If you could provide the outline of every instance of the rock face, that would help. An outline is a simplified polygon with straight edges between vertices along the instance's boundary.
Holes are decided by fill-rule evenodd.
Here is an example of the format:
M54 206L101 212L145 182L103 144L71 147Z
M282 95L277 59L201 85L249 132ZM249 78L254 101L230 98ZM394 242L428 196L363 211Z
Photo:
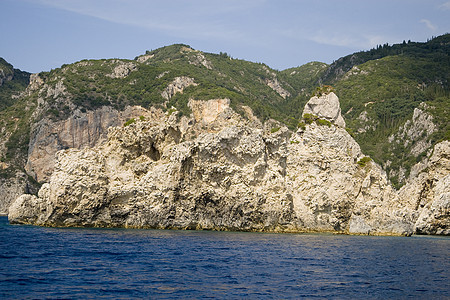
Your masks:
M151 118L153 114L139 106L128 107L121 112L109 107L103 107L94 111L82 112L78 110L73 113L70 117L64 120L54 121L48 118L43 119L34 125L32 129L28 154L28 160L25 168L28 174L33 175L36 180L40 182L47 181L52 173L55 162L55 153L61 149L76 148L93 147L99 143L106 141L108 128L112 126L120 126L128 119L143 116Z
M15 177L11 178L7 180L3 179L0 179L0 186L2 191L1 193L2 197L2 201L0 201L0 215L6 215L8 212L8 207L16 198L25 193L30 193L29 188L27 184L26 178L26 174L21 172L17 172Z
M198 85L194 82L194 79L186 76L182 76L180 77L176 77L167 87L161 94L162 97L168 100L177 93L183 93L183 90L188 87L192 85L194 86Z
M0 86L2 86L4 82L6 82L12 80L13 76L13 74L9 73L7 69L6 71L1 68L0 69Z
M291 96L291 95L288 91L283 88L275 76L274 78L265 80L266 85L267 85L280 95L282 98L286 99L286 98Z
M188 105L192 110L195 121L199 123L208 124L212 122L218 118L218 116L230 107L230 99L213 99L207 101L195 100L191 100Z
M114 61L112 62L117 64L113 70L114 71L110 74L105 75L112 78L124 78L129 75L129 73L136 70L137 68L135 63L133 62L124 63L119 61Z
M227 99L206 101L190 101L194 117L177 119L176 113L169 114L155 113L152 118L123 127L109 128L107 143L88 149L67 149L58 152L55 168L49 183L43 185L37 196L21 195L9 208L10 223L25 223L49 226L74 226L199 229L289 232L337 232L359 234L409 235L413 233L449 234L449 142L439 144L430 160L431 172L410 183L400 193L391 188L382 169L373 162L364 160L359 146L341 126L321 126L313 123L293 133L273 120L257 126L233 112Z
M307 103L304 109L303 114L312 114L319 117L327 120L334 123L339 126L345 128L345 122L341 114L340 104L337 96L332 92L331 93L323 95L319 97L315 96L310 99Z
M450 141L443 141L435 146L432 156L428 159L426 171L421 173L416 177L411 179L400 191L400 203L415 210L418 215L414 225L416 233L435 234L450 235Z

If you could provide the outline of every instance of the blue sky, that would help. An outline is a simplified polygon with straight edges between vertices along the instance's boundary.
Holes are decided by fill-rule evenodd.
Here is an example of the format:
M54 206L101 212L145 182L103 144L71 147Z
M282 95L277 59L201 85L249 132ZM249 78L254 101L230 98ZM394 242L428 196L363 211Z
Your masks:
M163 1L143 0L0 0L0 17L1 23L0 56L18 68L31 72L45 71L84 59L111 58L133 58L149 50L176 43L184 43L204 52L226 52L233 57L266 64L273 68L280 70L301 65L311 61L319 61L330 63L342 56L361 50L367 50L379 44L390 43L399 43L404 40L425 41L431 37L450 32L450 0L167 0Z

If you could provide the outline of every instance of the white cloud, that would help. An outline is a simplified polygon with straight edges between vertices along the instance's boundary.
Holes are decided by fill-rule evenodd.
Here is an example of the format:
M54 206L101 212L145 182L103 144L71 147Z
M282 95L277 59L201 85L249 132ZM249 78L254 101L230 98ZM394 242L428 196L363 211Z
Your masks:
M445 3L444 3L438 7L441 9L444 10L450 10L450 1L449 1Z
M436 26L431 23L432 22L426 19L421 19L420 22L425 24L427 28L433 31L434 31L438 28Z
M134 26L150 30L161 31L169 35L186 38L212 38L230 40L245 40L245 32L231 26L222 20L227 20L226 16L238 12L250 11L268 0L250 0L246 1L236 0L221 1L199 0L186 1L182 0L172 0L169 2L164 2L141 0L99 0L95 1L87 0L39 0L41 4L115 23Z
M342 35L334 35L318 34L311 37L309 39L313 41L320 44L338 46L350 47L354 47L357 44L359 44L359 41L353 37Z
M379 45L386 43L393 43L397 41L396 39L391 37L379 35L363 35L355 33L335 33L332 35L321 32L307 39L320 44L352 48L353 49L366 49L373 48Z

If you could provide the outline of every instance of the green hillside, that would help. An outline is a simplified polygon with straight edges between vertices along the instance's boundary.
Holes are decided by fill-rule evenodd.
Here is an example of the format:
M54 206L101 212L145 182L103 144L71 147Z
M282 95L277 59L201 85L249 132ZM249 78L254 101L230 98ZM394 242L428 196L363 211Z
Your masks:
M297 120L301 117L305 105L311 96L313 92L320 84L320 79L323 73L328 69L329 65L321 62L311 62L299 67L287 69L280 72L278 76L284 81L286 81L289 85L295 89L295 91L289 99L280 104L281 110L288 113L290 117Z
M0 111L4 110L5 108L14 104L16 98L14 96L18 94L25 89L29 82L30 74L17 69L14 69L13 66L0 57Z
M353 132L363 151L370 155L374 160L385 166L388 160L390 165L386 167L388 172L392 169L404 168L407 176L412 165L421 160L432 145L441 140L450 138L450 56L450 35L447 34L425 43L406 43L390 46L382 46L367 52L354 54L358 60L364 57L365 63L354 65L343 75L331 78L330 74L341 68L348 69L346 62L351 61L351 55L332 65L322 76L323 82L333 83L341 102L342 110L348 126ZM420 103L426 103L426 111L433 116L433 123L438 126L436 132L427 137L425 142L429 142L430 146L419 154L411 154L414 143L404 146L405 143L393 143L389 141L389 137L394 134L412 117L414 109L419 107ZM390 176L393 183L399 186L405 182L395 176Z
M54 70L40 75L47 83L55 85L61 79L70 96L70 100L75 104L86 109L92 109L105 105L111 105L116 108L120 109L127 105L140 105L147 107L154 105L166 108L175 107L183 114L190 114L187 105L189 98L199 99L230 98L233 106L239 111L239 105L250 105L263 120L273 116L281 120L287 115L277 107L284 99L266 84L264 80L276 77L276 72L265 65L230 58L226 55L204 53L196 51L185 45L174 45L145 53L152 58L142 63L137 61L112 59L83 61ZM193 78L197 86L189 87L182 93L177 93L167 103L161 94L168 85L177 77L183 76ZM115 67L124 63L130 63L135 65L135 69L125 78L112 78L104 75L112 73ZM294 89L283 81L283 87L293 93ZM53 107L60 112L67 112L63 107ZM198 61L199 59L207 62L207 68Z
M389 56L395 56L399 55L406 56L413 58L424 58L432 60L436 62L443 62L448 64L450 47L449 43L450 35L446 34L432 39L425 43L406 41L400 44L388 45L389 44L380 45L368 51L363 51L351 54L344 57L340 58L332 64L321 77L321 80L325 83L332 84L340 79L355 66L362 64L369 61L383 58ZM447 77L448 80L448 74L442 74L439 76Z

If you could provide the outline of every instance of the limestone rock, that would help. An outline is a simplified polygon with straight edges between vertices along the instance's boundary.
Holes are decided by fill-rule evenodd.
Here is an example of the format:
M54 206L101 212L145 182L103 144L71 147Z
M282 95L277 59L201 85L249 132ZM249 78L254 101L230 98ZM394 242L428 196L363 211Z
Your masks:
M207 124L212 122L217 119L217 117L227 109L229 109L230 105L230 99L214 99L206 101L199 100L195 100L191 99L188 104L193 112L194 118L196 122L201 122Z
M4 68L0 67L0 87L6 82L10 81L13 79L14 75L14 68L13 70L11 65L11 69L7 68L8 67Z
M142 55L136 58L138 59L136 59L139 63L143 63L154 57L154 54L144 54L146 55Z
M27 88L27 92L30 93L37 90L44 85L44 80L40 77L38 73L34 74L31 74L30 77L30 82Z
M303 115L306 114L312 114L324 119L328 120L332 122L341 127L345 128L345 122L341 114L340 104L337 96L332 92L330 92L319 97L315 96L310 99L305 106L303 111Z
M434 189L434 196L432 200L424 206L415 224L415 229L416 233L427 234L435 234L450 235L450 175L447 175L436 183Z
M180 77L176 77L167 87L161 94L162 97L168 100L172 97L177 93L183 93L183 90L189 86L193 85L194 86L198 85L194 82L194 79L186 76L182 76Z
M415 232L421 234L437 234L450 235L450 141L444 141L435 145L433 153L428 162L425 171L419 174L416 178L410 179L404 187L399 191L400 197L400 201L403 205L415 210L418 216L415 222Z
M397 132L389 137L389 142L392 143L403 144L404 148L412 144L414 145L410 151L412 155L416 156L423 152L431 147L431 143L428 141L428 137L437 130L436 126L433 122L433 116L426 111L428 107L425 103L421 103L419 107L415 108L413 114L412 119L406 121L404 125L400 126Z
M283 88L276 77L271 78L273 79L267 79L265 80L265 84L267 85L280 95L282 98L286 99L286 98L291 96L291 94L287 90Z
M0 202L0 215L4 215L8 214L8 209L10 205L16 198L25 193L29 193L33 192L30 187L28 183L27 176L22 172L18 171L15 175L10 178L6 179L0 179L0 189L2 198Z
M106 141L108 128L112 126L120 126L128 119L143 116L150 118L162 113L155 110L149 111L139 106L127 107L122 113L110 107L105 107L92 111L83 112L76 110L70 117L65 120L54 121L48 118L45 118L35 124L31 132L28 155L28 160L25 168L28 173L34 176L36 180L40 182L48 180L53 171L53 167L55 163L55 153L60 150L70 148L77 148L92 147L102 142Z
M19 197L10 208L9 219L11 223L25 223L49 226L74 226L199 229L286 232L336 232L356 234L393 235L409 235L413 233L438 234L449 234L449 172L450 142L444 142L436 146L434 153L430 158L427 173L422 172L416 180L408 183L399 193L391 187L383 170L372 161L362 165L358 163L364 155L355 140L340 126L322 126L312 123L294 133L273 119L257 127L256 122L244 119L232 110L227 99L213 99L208 101L191 100L192 118L177 118L176 113L155 115L125 127L109 127L107 142L92 148L63 150L58 152L55 168L49 182L41 188L38 197L27 195Z
M129 73L136 70L137 68L135 63L131 62L126 63L124 62L117 61L118 64L114 67L113 72L110 74L105 75L112 78L124 78L129 75Z
M212 69L212 63L208 60L206 58L203 53L202 53L199 51L192 51L196 54L189 56L189 63L196 66L203 66L210 70ZM189 49L185 47L183 47L186 49ZM184 49L180 50L183 51L183 50Z

